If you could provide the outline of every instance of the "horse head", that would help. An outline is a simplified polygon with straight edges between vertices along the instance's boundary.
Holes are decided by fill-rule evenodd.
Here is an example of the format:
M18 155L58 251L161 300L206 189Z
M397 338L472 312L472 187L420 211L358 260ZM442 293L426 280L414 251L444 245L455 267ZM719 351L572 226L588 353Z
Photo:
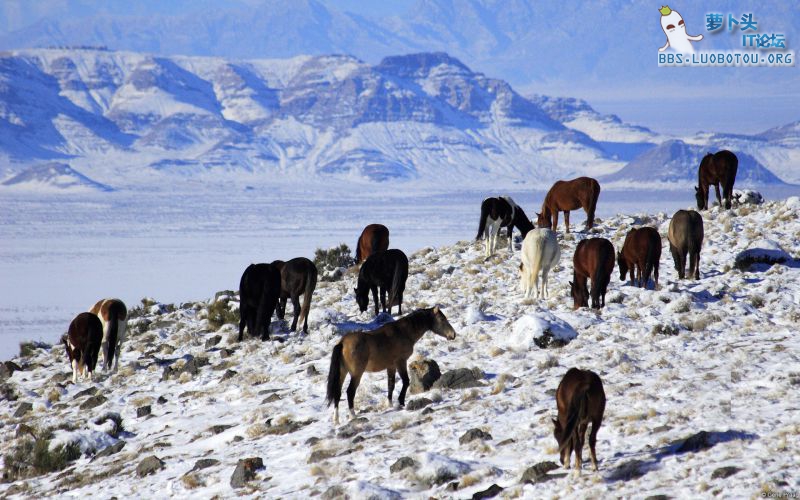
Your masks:
M574 304L572 309L577 309L581 307L588 307L588 303L589 295L588 291L585 286L580 286L574 282L570 281L571 295L573 299Z
M447 319L438 306L436 306L431 310L433 318L433 324L431 330L436 334L444 337L448 340L454 340L456 336L456 332L450 324Z
M355 286L354 290L356 298L359 308L362 313L366 311L368 307L368 301L369 303L368 294L369 289L366 287L359 288Z
M617 251L617 260L618 266L620 270L620 280L624 282L628 271L628 267L626 259L623 256L621 251Z
M565 465L565 455L563 447L565 441L564 430L561 425L558 419L551 419L554 427L553 435L557 441L559 448L561 451L561 461L562 465Z
M704 195L701 189L697 186L695 186L695 194L697 206L699 210L702 210L706 208L705 196Z
M537 217L536 227L541 228L551 228L551 223L550 218L546 213L536 213Z

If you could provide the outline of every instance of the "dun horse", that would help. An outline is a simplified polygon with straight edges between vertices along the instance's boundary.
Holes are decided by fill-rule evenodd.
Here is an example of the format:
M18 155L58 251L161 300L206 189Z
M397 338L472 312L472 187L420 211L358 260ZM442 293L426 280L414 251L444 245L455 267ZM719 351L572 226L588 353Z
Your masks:
M569 468L571 456L574 451L576 458L575 468L580 472L582 465L582 451L585 441L585 434L589 423L593 424L589 439L589 444L592 463L596 472L598 470L595 446L597 434L603 419L606 400L601 378L593 371L570 368L562 379L558 387L556 395L558 414L558 419L553 419L555 437L559 446L561 463L565 468Z
M408 274L408 259L402 251L397 248L373 254L363 263L359 273L357 285L354 290L360 311L366 312L369 302L369 293L371 289L375 308L375 315L379 315L378 293L380 287L380 301L383 311L391 313L392 306L399 305L398 313L402 315L402 308L403 294ZM387 303L387 291L389 298Z
M593 228L596 207L600 192L600 186L597 180L587 177L580 177L569 181L557 181L550 189L545 197L542 207L537 219L537 226L556 230L558 221L558 212L563 211L565 220L566 232L569 233L569 212L582 207L587 214L586 229Z
M548 274L560 260L560 250L555 232L548 229L540 228L529 231L523 242L521 256L522 262L520 266L521 278L521 285L526 298L531 296L547 298L548 294L547 286ZM541 288L539 284L539 274L541 270Z
M591 295L591 307L597 309L604 306L607 288L614 265L614 248L609 240L602 238L592 238L581 241L577 246L573 258L573 279L570 283L572 296L575 309L582 307L588 307L588 299ZM592 280L591 293L587 289L587 278Z
M451 341L456 337L456 333L438 306L431 309L418 310L394 322L388 323L373 331L359 331L347 333L333 349L328 377L326 401L328 406L334 405L333 421L337 426L339 422L338 408L343 383L348 372L350 376L350 383L347 390L348 405L351 417L355 417L354 399L358 385L364 372L376 372L386 370L388 378L388 400L391 405L396 373L400 374L402 385L399 397L399 405L404 407L409 381L407 369L407 360L412 355L415 344L428 330Z
M89 311L100 319L103 330L103 335L101 347L101 353L103 357L103 362L102 367L106 370L111 369L113 364L113 371L117 373L119 361L121 345L125 339L127 311L125 304L120 299L100 299Z
M280 319L284 319L287 299L291 297L294 313L294 318L290 330L294 332L298 324L298 319L302 319L304 333L308 334L308 316L310 311L311 299L316 286L318 273L317 269L313 262L304 257L297 257L286 262L276 261L272 263L281 273L281 289L279 302L277 306L277 315ZM301 309L299 298L303 294L303 304Z
M738 168L738 159L735 154L727 150L723 150L713 154L707 153L702 160L698 169L698 186L695 187L698 210L708 209L709 186L714 185L717 201L722 206L722 201L720 197L720 183L722 186L725 209L730 209L733 188Z
M368 257L375 253L388 250L389 244L389 231L386 226L379 224L370 224L364 228L360 236L356 245L356 263L360 264L365 261Z
M73 374L73 383L77 383L79 374L87 377L91 380L95 369L103 337L103 327L100 320L94 313L84 312L77 315L70 324L68 331L62 338Z
M277 267L272 264L261 263L248 265L240 280L240 319L238 340L243 341L243 333L246 325L250 336L258 336L263 340L269 340L269 324L279 299L281 291L281 274Z
M689 257L689 274L695 279L700 279L699 266L700 253L704 236L703 221L699 213L693 210L679 210L673 216L669 226L668 237L670 244L670 250L680 279L684 279L685 275L687 253Z
M480 240L482 236L486 238L486 245L485 254L488 258L496 251L498 235L503 227L507 227L509 253L512 251L513 233L513 228L517 227L524 238L534 227L523 210L508 196L487 198L481 203L481 213L476 241Z
M620 280L625 281L627 273L630 269L632 285L646 288L652 274L654 273L656 290L658 288L659 264L662 248L661 238L657 230L651 227L633 228L628 232L621 251L617 255L617 260L620 272Z

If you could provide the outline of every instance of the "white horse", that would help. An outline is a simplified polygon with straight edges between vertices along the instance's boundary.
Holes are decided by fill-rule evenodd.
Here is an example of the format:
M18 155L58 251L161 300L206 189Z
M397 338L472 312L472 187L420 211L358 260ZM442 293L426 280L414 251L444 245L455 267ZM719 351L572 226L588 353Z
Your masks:
M549 294L547 288L548 273L559 263L561 251L557 241L556 232L546 228L540 228L529 231L523 240L521 255L522 262L520 266L521 276L521 287L527 299L534 293L536 298L541 297L546 298ZM540 289L539 280L539 273L541 269L542 283Z
M118 368L121 345L125 338L127 313L127 309L124 303L118 299L101 299L88 311L96 315L100 319L103 329L103 337L100 351L103 358L102 368L106 371L111 370L113 361L113 370L116 374Z

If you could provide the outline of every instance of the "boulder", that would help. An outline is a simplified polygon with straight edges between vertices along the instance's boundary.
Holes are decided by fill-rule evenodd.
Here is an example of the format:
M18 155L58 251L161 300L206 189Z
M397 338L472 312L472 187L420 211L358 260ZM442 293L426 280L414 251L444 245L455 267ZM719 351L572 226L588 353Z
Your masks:
M234 488L240 488L245 486L250 481L255 478L256 471L264 468L263 459L255 457L257 458L252 458L240 459L230 479L230 485Z
M532 314L524 315L514 322L511 334L504 339L505 347L518 351L528 351L535 348L562 347L577 337L577 332L570 324L550 312L542 310Z
M521 481L523 483L540 483L556 477L547 473L557 469L561 466L551 461L545 461L533 465L524 471Z
M459 438L459 443L463 445L470 442L478 439L484 441L488 440L492 440L492 435L478 428L474 428L469 430Z
M411 362L408 367L408 371L410 382L409 390L410 394L417 394L429 390L437 380L442 376L438 365L434 360L428 359Z
M164 468L165 465L163 461L154 455L152 455L143 459L138 465L136 469L136 472L139 477L143 477L154 473L159 470Z
M484 377L483 371L478 368L458 368L458 369L447 371L433 384L432 388L439 389L461 389L474 387L478 387L483 385L481 381Z

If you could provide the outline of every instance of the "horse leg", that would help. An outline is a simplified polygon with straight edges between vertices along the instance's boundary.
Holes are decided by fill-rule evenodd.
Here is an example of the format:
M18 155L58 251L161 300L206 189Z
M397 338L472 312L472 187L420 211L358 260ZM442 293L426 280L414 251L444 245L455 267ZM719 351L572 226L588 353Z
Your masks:
M407 360L403 359L398 361L396 366L397 370L400 375L403 384L400 393L398 400L401 407L405 405L405 398L406 394L409 384L409 377L406 364Z
M720 187L718 182L714 184L715 192L718 204L721 208L723 206L722 201L720 194Z
M569 218L570 212L568 211L564 211L564 215L566 230L567 233L569 233Z
M356 418L356 414L354 410L354 399L358 385L359 385L361 376L362 376L363 372L362 373L354 374L351 373L351 380L347 390L348 405L351 418Z
M575 467L579 475L582 467L582 451L584 444L585 434L587 429L588 423L583 423L578 426L577 434L575 437L575 452L576 460Z
M396 379L396 370L393 366L387 369L388 385L388 398L389 406L391 407L393 391L394 391Z
M296 329L300 313L301 312L300 307L299 295L293 294L291 297L294 313L294 318L291 326L290 331L295 331ZM283 303L283 310L285 314L285 309L286 299L282 299Z
M513 237L513 222L512 224L508 226L507 230L508 244L508 248L510 253L513 253L513 243L512 245Z
M343 363L339 367L338 389L338 393L341 394L341 389L344 383L344 381L349 372ZM333 414L333 421L334 425L339 425L339 398L333 402L334 407Z
M541 286L541 290L540 297L544 298L548 298L549 294L547 286L549 269L545 267L542 269Z
M592 427L591 432L589 438L589 443L591 460L595 471L598 471L598 468L596 454L596 439L600 424L599 418L592 421Z
M698 280L700 279L699 268L699 252L692 252L689 257L690 259L690 272L692 275L693 279Z
M559 211L555 210L552 213L552 231L556 231L558 220L558 212ZM568 229L567 227L567 232L569 232Z
M240 307L240 312L239 333L238 340L240 343L243 339L243 333L247 319L247 307Z
M387 311L387 305L386 307L387 299L387 295L388 291L386 287L381 287L380 289L381 303L382 311L385 312Z
M371 288L373 299L375 311L375 316L378 316L379 312L378 293L378 287L374 285Z

